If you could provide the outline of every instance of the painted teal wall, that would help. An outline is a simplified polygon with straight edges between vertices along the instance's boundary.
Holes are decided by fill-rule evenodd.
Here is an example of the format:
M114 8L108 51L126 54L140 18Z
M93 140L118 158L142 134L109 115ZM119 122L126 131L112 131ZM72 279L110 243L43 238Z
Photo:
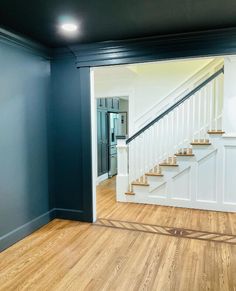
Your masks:
M52 81L51 118L51 132L53 132L54 142L53 146L54 166L54 172L56 183L54 184L55 204L57 208L74 209L77 205L77 209L82 207L82 199L81 195L77 195L76 188L73 186L77 183L81 184L80 168L81 166L81 145L80 141L81 137L80 122L81 117L80 110L80 99L78 93L79 79L79 75L73 58L64 58L52 61ZM74 199L70 199L71 195Z
M50 182L50 188L55 200L56 216L63 218L90 221L92 221L92 174L91 151L91 136L90 113L90 72L89 68L77 69L74 56L68 57L65 56L52 61L51 70L52 75L51 80L51 87L52 95L50 101L50 123L49 127L50 133L50 155L51 159L49 176L54 178Z
M21 238L48 221L50 218L50 210L52 207L48 193L48 140L47 125L48 103L50 95L50 62L43 57L39 56L36 51L27 51L19 46L8 43L4 41L0 41L0 250L3 249L13 242Z
M0 162L0 251L29 234L55 217L67 219L72 219L86 221L92 221L92 173L91 150L90 99L90 73L89 68L78 69L75 62L75 58L66 54L52 60L39 55L38 51L28 51L18 45L0 41Z

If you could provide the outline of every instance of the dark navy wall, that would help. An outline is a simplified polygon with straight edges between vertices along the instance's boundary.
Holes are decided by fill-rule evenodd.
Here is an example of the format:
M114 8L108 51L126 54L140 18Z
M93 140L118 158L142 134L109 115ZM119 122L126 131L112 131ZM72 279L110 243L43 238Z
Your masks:
M21 47L5 41L0 41L0 155L0 250L8 246L34 230L45 223L50 219L50 212L51 207L48 192L48 167L47 136L47 119L48 101L50 93L50 62L43 57L39 56L37 52L27 51Z
M50 176L54 176L53 184L50 188L55 198L56 215L63 218L85 220L92 220L92 184L91 151L90 105L90 79L89 68L77 69L74 56L69 57L64 57L53 60L51 68L52 72L51 87L52 85L52 96L50 104L51 111L50 122L50 129L52 141L50 149L50 156L52 156L52 163L50 167Z

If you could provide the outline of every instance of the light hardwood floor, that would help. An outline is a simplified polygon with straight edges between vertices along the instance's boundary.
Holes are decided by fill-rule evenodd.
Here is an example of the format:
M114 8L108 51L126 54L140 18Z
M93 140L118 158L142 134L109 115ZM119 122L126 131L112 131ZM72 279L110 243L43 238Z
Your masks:
M174 208L160 206L116 203L114 193L114 178L101 184L98 188L98 217L114 223L114 228L110 224L104 226L56 219L0 254L0 290L112 290L127 291L132 290L189 291L214 290L212 291L236 290L236 244L200 240L180 237L173 235L165 235L144 231L144 225L157 225L167 227L210 232L236 235L236 214ZM120 221L136 222L134 231L127 229L126 224L121 224ZM119 229L115 225L115 220L119 220ZM157 226L152 226L157 230Z
M228 213L212 211L207 211L173 207L166 207L154 205L127 203L119 203L115 201L115 179L113 178L102 182L97 188L97 203L98 217L132 221L143 223L158 224L158 225L173 226L183 228L188 228L198 230L203 230L213 232L219 232L236 234L236 213Z

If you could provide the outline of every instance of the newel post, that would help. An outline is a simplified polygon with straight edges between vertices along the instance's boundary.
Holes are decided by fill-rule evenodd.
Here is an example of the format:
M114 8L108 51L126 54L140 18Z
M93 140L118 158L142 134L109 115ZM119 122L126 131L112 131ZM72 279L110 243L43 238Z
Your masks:
M128 191L128 180L129 182L128 175L128 147L126 143L126 137L124 136L117 136L117 160L118 164L117 168L116 187L116 197L117 201L125 201L125 195L124 193Z

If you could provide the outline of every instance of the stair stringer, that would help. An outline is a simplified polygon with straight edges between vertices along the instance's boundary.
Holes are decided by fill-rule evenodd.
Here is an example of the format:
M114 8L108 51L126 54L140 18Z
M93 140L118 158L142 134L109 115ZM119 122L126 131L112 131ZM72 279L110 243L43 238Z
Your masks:
M236 137L232 138L217 135L210 137L211 146L192 146L194 155L193 157L177 157L178 167L162 167L163 177L147 177L149 186L133 186L134 195L121 200L137 203L155 204L160 205L182 207L221 211L236 211L236 192L233 196L232 187L236 188L235 170L233 169L234 161L236 166ZM232 172L232 177L228 174Z

